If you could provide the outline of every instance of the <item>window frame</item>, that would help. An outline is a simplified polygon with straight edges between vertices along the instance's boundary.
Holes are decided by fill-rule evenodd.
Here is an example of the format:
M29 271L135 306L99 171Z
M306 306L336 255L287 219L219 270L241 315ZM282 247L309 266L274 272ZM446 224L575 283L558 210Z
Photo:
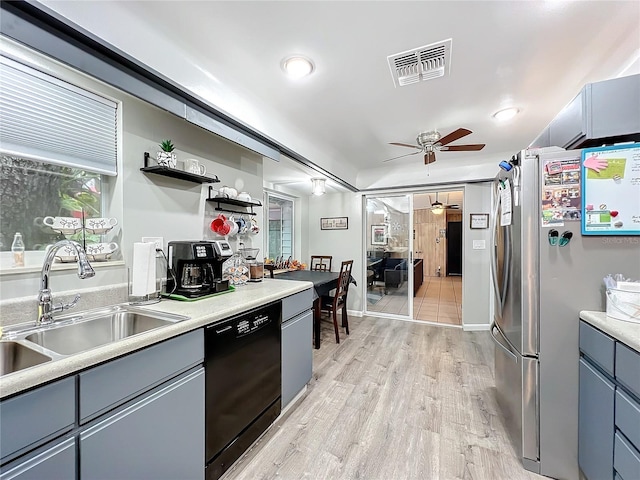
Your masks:
M265 258L275 258L269 250L270 234L269 222L270 222L269 216L270 200L271 197L286 201L291 202L291 251L290 255L295 258L296 220L295 222L296 208L296 198L292 196L279 192L265 190L264 193L266 210L265 213L265 224L264 229L265 233L264 237L264 246Z

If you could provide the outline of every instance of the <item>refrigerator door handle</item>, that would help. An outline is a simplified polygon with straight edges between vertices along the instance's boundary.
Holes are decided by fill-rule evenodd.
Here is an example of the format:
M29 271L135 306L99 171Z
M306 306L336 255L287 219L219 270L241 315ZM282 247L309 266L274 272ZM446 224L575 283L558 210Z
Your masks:
M502 315L502 308L503 304L497 276L497 247L496 243L497 237L497 217L499 209L499 205L500 201L498 184L496 182L495 194L496 196L494 204L493 213L491 220L491 233L492 237L491 260L491 271L495 297L497 302L497 305L500 309L500 318Z
M518 356L512 352L515 350L511 344L501 331L494 321L490 326L490 333L495 343L502 349L517 363L518 361ZM497 330L501 338L506 344L506 347L493 331Z

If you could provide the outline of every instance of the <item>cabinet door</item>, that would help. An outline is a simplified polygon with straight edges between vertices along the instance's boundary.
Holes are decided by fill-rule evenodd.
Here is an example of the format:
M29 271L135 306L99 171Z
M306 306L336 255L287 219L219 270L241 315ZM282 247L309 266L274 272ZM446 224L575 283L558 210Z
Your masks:
M159 389L125 405L123 409L90 427L80 434L80 476L83 480L100 479L173 480L204 479L204 368L199 369L182 376Z
M613 384L581 357L579 371L579 439L578 456L580 468L588 480L598 480L613 479L614 410L614 402L615 388Z
M6 465L0 469L0 480L32 480L55 479L72 479L76 478L76 467L75 438L70 438L57 441L53 446L49 446L28 454L13 463Z
M313 316L311 311L307 311L294 319L283 324L282 331L282 407L284 408L309 381L312 375L312 330Z

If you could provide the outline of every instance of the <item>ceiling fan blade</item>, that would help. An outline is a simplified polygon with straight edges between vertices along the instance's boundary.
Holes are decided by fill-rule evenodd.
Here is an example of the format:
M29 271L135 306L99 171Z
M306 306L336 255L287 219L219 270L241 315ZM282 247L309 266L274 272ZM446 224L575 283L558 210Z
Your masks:
M442 151L476 151L480 150L484 148L485 144L469 144L467 145L460 145L446 146L441 148Z
M420 150L422 149L422 147L414 145L402 143L395 142L391 142L388 144L392 145L401 146L412 148L414 148Z
M424 156L424 161L425 165L431 164L432 163L436 161L436 158L435 153L430 151L431 152L426 152Z
M443 137L439 141L440 145L445 145L461 138L472 133L473 132L469 130L464 128L460 128Z
M397 159L402 158L408 156L415 155L421 152L414 152L412 153L406 154L395 157L389 159L383 160L383 163L386 162Z

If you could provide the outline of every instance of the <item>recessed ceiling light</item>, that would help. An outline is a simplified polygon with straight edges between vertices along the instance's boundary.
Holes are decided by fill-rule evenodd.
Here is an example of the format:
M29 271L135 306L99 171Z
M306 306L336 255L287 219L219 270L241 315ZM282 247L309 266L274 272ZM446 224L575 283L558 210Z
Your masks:
M508 120L512 118L517 114L519 113L519 109L515 107L512 107L500 110L493 114L493 118L500 121L504 121Z
M285 58L281 63L282 68L290 77L295 78L301 78L305 76L310 74L313 70L314 66L313 62L309 59L300 55L296 55Z

